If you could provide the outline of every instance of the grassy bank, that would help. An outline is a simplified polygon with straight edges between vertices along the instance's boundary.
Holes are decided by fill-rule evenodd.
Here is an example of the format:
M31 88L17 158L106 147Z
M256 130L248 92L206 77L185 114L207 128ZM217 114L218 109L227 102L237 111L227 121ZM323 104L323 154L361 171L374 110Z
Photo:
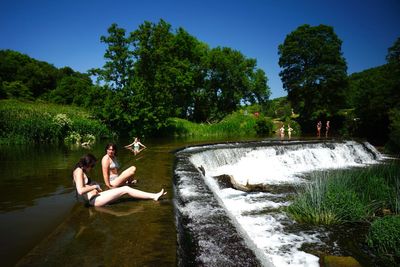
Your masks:
M342 170L319 172L311 173L311 182L299 188L292 204L287 207L287 211L292 218L301 223L321 225L331 225L340 224L348 222L355 223L362 221L372 222L370 230L365 242L381 257L387 262L391 263L398 263L400 259L400 231L392 229L400 229L400 164L398 163L377 165L360 169Z
M84 109L76 107L58 105L41 102L23 102L15 100L0 100L0 144L18 144L41 143L54 143L58 142L75 143L90 143L98 139L113 135L105 125L99 121L91 117L90 113Z
M252 114L241 111L226 116L223 120L217 123L202 123L198 124L183 119L175 118L169 119L169 123L168 134L176 136L207 137L213 137L252 136L260 135L265 136L271 135L277 128L270 118L257 117Z

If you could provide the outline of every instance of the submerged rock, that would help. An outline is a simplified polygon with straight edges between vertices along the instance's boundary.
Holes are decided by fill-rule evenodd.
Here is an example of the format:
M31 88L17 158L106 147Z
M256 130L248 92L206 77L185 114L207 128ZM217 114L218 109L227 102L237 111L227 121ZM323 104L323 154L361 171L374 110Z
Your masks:
M323 256L320 261L321 267L362 267L360 263L357 260L350 256L338 256L326 255L328 256Z

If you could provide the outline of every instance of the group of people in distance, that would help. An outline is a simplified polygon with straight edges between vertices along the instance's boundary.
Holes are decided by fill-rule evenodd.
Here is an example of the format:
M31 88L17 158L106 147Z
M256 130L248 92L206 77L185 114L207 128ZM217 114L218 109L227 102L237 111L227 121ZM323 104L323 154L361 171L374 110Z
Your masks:
M281 140L284 140L285 136L285 130L286 130L284 125L283 123L280 129L279 127L279 135ZM317 137L320 138L321 136L322 122L320 121L318 121L317 126ZM327 139L330 128L330 120L326 121L325 132L325 136ZM287 127L288 139L291 139L291 135L293 130L294 129L290 127L290 125L289 123Z
M282 141L285 137L285 128L283 123L280 129L279 130L280 138ZM290 127L290 124L288 124L287 130L288 134L288 138L291 139L291 133L292 135L293 128Z
M317 137L319 138L321 137L321 133L322 123L321 121L318 121L317 126ZM330 121L328 121L330 120L326 121L326 125L325 129L326 128L325 136L327 139L329 131L330 127Z
M113 202L121 198L122 196L127 195L132 198L141 199L150 199L157 201L167 193L163 189L156 193L151 193L135 189L129 186L137 182L134 177L137 168L133 165L120 173L119 171L121 167L116 157L117 151L117 146L113 143L108 143L105 148L105 154L101 161L103 178L107 189L103 191L99 184L88 177L89 171L94 168L97 160L93 154L85 154L76 164L73 171L73 181L76 188L76 194L78 199L86 203L91 206L103 206ZM126 148L133 147L133 149L147 148L136 138L132 144L125 146Z

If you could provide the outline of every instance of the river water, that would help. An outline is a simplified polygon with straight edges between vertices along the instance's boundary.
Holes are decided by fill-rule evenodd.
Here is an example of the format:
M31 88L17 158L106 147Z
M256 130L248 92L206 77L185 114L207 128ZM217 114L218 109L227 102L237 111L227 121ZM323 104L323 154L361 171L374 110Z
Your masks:
M317 266L316 256L300 251L299 247L304 243L320 242L321 234L309 233L281 233L284 226L292 223L284 215L276 212L280 206L288 205L285 193L272 194L266 193L248 194L228 188L220 188L211 177L222 174L234 175L240 183L251 178L255 184L268 177L274 184L301 181L296 172L311 171L323 161L327 168L374 163L379 159L364 154L350 145L344 150L328 144L323 149L313 142L306 144L315 148L296 152L296 142L265 141L232 143L227 139L198 141L188 140L142 140L148 148L137 155L121 147L132 140L118 140L118 157L123 169L133 165L137 167L138 189L155 192L162 187L169 193L160 202L130 200L124 199L115 204L100 208L86 207L76 202L71 177L72 168L83 154L92 152L100 161L104 153L105 141L89 149L60 146L0 146L0 166L2 173L0 180L0 255L3 266L57 266L61 265L76 266L266 266L289 263L293 266ZM93 179L102 183L100 163L91 173ZM201 175L198 166L205 167L205 175ZM357 153L356 157L348 156Z
M148 148L135 156L131 151L121 148L132 140L120 140L116 142L119 148L118 155L123 169L133 165L137 166L138 189L157 193L163 187L169 194L161 201L121 201L117 204L102 208L88 208L76 202L71 177L72 168L82 155L89 153L94 154L100 162L106 141L98 143L90 149L49 145L28 145L0 146L0 153L0 216L0 255L2 266L58 266L62 263L72 266L177 266L176 245L177 244L172 182L174 161L174 151L190 145L222 141L164 140L141 140ZM101 168L98 163L90 176L102 184Z

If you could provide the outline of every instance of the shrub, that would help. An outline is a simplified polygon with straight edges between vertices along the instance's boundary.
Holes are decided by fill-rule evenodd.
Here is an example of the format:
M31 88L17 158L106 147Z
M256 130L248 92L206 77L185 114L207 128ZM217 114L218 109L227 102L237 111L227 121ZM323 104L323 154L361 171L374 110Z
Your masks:
M370 227L369 232L367 238L367 244L371 247L378 252L379 256L387 260L393 264L397 262L398 263L400 259L400 216L396 215L397 216L386 216L382 218L375 220Z
M270 135L273 131L274 124L273 124L272 120L264 117L261 117L256 120L256 123L254 127L257 134L261 136Z

